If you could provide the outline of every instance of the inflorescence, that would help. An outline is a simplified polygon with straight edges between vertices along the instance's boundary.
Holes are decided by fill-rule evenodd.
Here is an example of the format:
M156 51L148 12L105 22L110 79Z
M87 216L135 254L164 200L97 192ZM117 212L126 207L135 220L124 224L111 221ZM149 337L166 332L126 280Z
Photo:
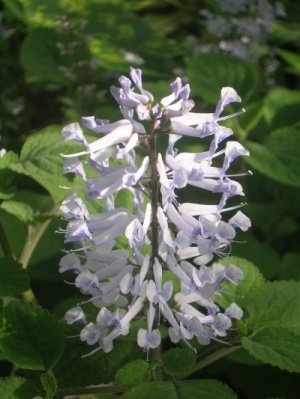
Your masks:
M60 230L65 236L65 243L73 244L60 261L60 272L73 271L76 275L75 284L88 299L67 312L65 317L68 324L81 323L80 339L95 347L90 354L102 349L106 353L112 350L114 340L119 336L128 334L131 322L139 318L146 319L146 328L140 328L137 335L138 345L148 351L159 346L162 340L159 325L162 318L169 324L168 334L172 342L184 341L190 348L194 349L189 341L195 337L201 345L207 345L212 340L222 340L232 325L232 319L241 319L243 312L234 302L224 311L214 301L215 294L223 293L222 282L236 285L243 277L242 271L231 263L226 267L218 263L212 263L214 256L224 257L236 235L236 229L247 230L251 221L239 210L242 205L226 207L227 200L235 195L244 196L242 186L227 173L231 163L239 156L249 155L248 151L236 141L228 141L222 150L217 151L219 144L233 133L231 129L219 125L220 121L233 117L238 114L220 117L224 107L233 102L242 102L233 88L224 87L214 113L192 113L194 102L189 99L190 87L178 78L171 84L172 93L155 105L153 95L142 87L142 70L130 68L130 79L124 76L119 77L120 87L111 86L111 93L119 104L123 119L113 123L91 116L82 118L82 126L101 136L89 144L79 123L72 123L62 129L64 140L74 140L83 144L83 151L72 154L63 154L64 161L63 172L80 175L85 185L64 199L59 210L68 223L65 230ZM219 204L178 203L177 190L184 188L188 185L219 194ZM212 136L207 152L179 152L174 146L183 136L201 138ZM122 190L129 190L132 200L132 209L115 206L116 195ZM89 321L83 309L88 301L100 310L94 321ZM164 271L170 271L180 282L181 289L173 295L173 281L164 279ZM164 135L169 137L165 153L158 152L158 139ZM221 216L226 210L239 209L226 223ZM127 245L121 248L120 236L123 244L126 236ZM83 188L85 201L78 194ZM218 156L218 166L211 166ZM96 213L87 209L96 209ZM137 91L132 88L133 82Z

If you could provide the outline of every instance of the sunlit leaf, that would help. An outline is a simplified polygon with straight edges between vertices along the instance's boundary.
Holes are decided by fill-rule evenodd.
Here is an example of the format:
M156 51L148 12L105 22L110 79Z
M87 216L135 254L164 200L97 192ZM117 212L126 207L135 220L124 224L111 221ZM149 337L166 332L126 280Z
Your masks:
M70 179L63 175L63 162L60 154L67 151L72 152L72 149L79 147L69 142L65 143L62 138L61 131L62 128L57 126L48 126L48 127L35 134L28 137L22 149L19 162L10 165L11 169L19 173L29 176L36 181L47 190L48 190L56 204L69 194L59 186L65 186L70 184Z
M7 399L32 399L37 395L37 391L34 383L21 377L17 377L13 376L8 378L0 378L0 389L1 397Z
M203 53L192 56L187 62L187 72L193 93L198 95L205 100L205 101L216 105L219 99L222 87L230 86L234 88L245 103L256 88L257 82L257 74L254 68L249 64L235 57L211 53Z

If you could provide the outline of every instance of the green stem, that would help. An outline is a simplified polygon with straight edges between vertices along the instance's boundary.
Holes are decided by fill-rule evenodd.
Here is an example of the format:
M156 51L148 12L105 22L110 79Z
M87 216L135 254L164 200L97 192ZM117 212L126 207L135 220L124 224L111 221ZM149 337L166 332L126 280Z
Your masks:
M26 269L33 252L41 237L50 223L51 219L44 222L39 224L35 227L29 226L28 229L28 236L25 244L22 251L19 261L24 269ZM23 298L28 302L37 302L33 292L30 289L22 294Z
M0 224L0 243L3 250L5 257L13 259L15 258L13 251L9 242L7 236L3 227L1 223Z
M127 390L125 388L119 385L107 385L105 386L92 387L82 388L74 388L76 389L68 388L59 390L58 393L55 398L60 399L66 396L81 395L87 395L98 394L119 393L123 393Z
M241 348L241 344L236 346L232 346L227 348L224 348L208 356L195 365L190 371L180 377L178 380L182 380L198 371L216 361L236 351Z
M35 249L41 237L50 223L51 219L48 219L48 220L44 222L39 224L35 227L34 228L30 226L29 225L28 232L28 236L19 260L25 270L27 268L28 264L33 252Z

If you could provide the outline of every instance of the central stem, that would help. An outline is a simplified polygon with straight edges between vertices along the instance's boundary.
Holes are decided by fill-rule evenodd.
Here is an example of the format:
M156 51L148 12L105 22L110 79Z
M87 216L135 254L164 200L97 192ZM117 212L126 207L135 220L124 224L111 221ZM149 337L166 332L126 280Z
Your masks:
M158 256L158 222L157 217L158 203L158 199L159 179L157 167L157 155L155 127L155 122L152 120L150 124L150 136L149 140L150 152L150 158L151 180L150 184L151 194L152 218L151 222L152 236L151 240L152 242L152 254L153 258Z

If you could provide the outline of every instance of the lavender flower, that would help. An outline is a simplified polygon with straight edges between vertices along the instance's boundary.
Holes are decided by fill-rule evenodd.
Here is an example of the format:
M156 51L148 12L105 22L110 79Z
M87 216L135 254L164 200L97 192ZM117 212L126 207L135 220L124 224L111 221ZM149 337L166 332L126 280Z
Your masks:
M83 150L74 154L62 154L64 160L64 173L74 173L81 176L84 185L78 191L85 190L85 200L76 193L70 194L62 203L60 211L67 223L65 230L60 230L71 247L60 262L60 272L71 271L75 273L75 285L88 299L67 312L66 317L67 324L78 323L83 325L79 338L89 345L97 346L89 354L101 349L107 352L112 350L114 340L121 335L128 334L131 322L138 317L146 319L145 327L138 331L137 342L147 353L161 344L159 326L162 316L169 324L169 335L172 342L184 341L191 349L195 350L189 341L195 337L202 346L225 337L233 319L240 319L243 311L234 303L223 312L214 302L215 294L223 293L222 282L236 285L243 277L242 271L232 264L226 267L216 263L209 265L215 255L222 257L228 254L238 228L245 232L250 226L250 220L240 210L226 222L222 218L223 213L237 209L243 205L226 207L227 202L232 196L244 196L242 186L227 172L231 164L238 156L249 155L248 151L236 141L229 141L223 149L219 149L220 143L233 133L231 129L220 126L218 122L238 115L220 116L225 107L232 102L242 102L233 88L226 87L221 90L221 97L214 113L192 113L193 101L189 99L190 85L183 86L179 77L171 85L172 93L155 105L153 95L143 88L141 70L130 68L131 80L124 76L119 79L120 87L112 87L110 91L119 104L123 119L113 123L90 116L82 118L82 125L101 136L89 144L77 122L63 128L64 140L76 140L83 144ZM218 196L217 204L179 203L176 192L188 185L210 191ZM211 136L211 143L207 151L194 153L178 152L174 145L185 135L201 138ZM115 206L115 194L122 190L127 190L132 194L133 211ZM88 321L83 308L88 301L100 309L95 321ZM168 269L181 283L180 292L173 292L173 281L163 281L163 275ZM157 142L160 136L167 134L170 140L164 153L157 153ZM127 249L119 249L120 237L128 239ZM86 205L89 200L98 211L91 213ZM140 148L147 152L143 159L135 153ZM223 161L214 166L214 159L222 157ZM173 309L169 306L173 297L176 305ZM132 84L136 85L137 91L132 88ZM89 175L94 169L93 178Z

